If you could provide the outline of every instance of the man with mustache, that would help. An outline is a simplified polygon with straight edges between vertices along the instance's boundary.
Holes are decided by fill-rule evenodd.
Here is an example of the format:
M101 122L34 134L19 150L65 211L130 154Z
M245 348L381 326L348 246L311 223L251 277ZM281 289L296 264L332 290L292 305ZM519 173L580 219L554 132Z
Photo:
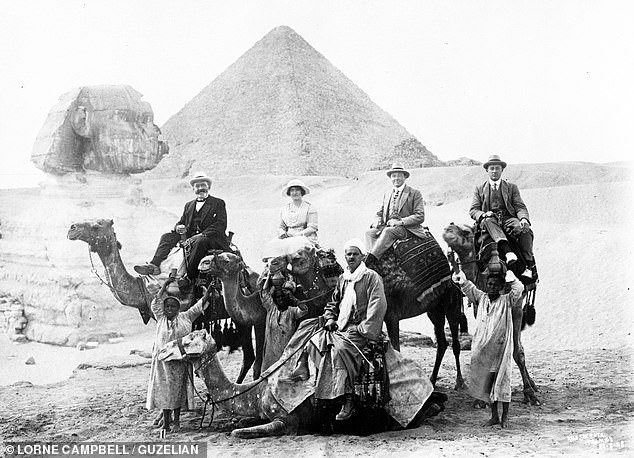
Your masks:
M227 224L227 218L224 200L209 195L212 180L204 172L199 172L189 181L197 198L185 204L183 214L171 232L162 235L153 258L148 264L134 266L134 270L141 275L158 275L160 271L160 265L166 258L170 251L174 247L184 238L184 244L189 246L189 254L186 259L187 263L187 276L179 282L179 286L184 287L189 286L197 276L199 262L207 253L211 249L229 250L229 242L225 233Z

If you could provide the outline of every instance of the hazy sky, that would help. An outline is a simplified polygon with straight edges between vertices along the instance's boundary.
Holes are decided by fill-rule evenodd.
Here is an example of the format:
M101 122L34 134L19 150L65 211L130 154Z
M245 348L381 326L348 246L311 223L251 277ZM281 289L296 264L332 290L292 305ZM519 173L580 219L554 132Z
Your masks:
M442 160L466 156L481 160L496 152L509 162L540 162L573 161L605 162L628 159L632 152L634 123L634 1L483 1L346 1L187 1L183 0L121 1L17 1L2 1L0 8L0 135L3 176L32 172L29 159L33 142L48 113L61 94L78 86L100 84L131 84L153 107L156 124L160 126L275 26L288 24Z

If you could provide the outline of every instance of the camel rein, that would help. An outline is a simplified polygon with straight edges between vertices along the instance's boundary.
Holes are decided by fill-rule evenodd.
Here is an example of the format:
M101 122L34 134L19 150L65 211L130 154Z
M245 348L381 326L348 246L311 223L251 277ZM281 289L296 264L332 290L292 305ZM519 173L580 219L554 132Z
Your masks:
M114 296L120 303L125 305L120 295L122 293L116 289L112 284L110 275L105 268L105 273L108 281L105 281L99 274L95 265L93 261L92 253L89 245L88 247L88 252L91 265L91 272L98 278L101 283L109 288ZM151 303L148 299L146 291L143 287L141 283L143 281L141 277L136 277L138 286L141 293L142 294L147 306L150 307Z
M203 412L200 423L200 429L202 429L208 403L212 405L212 411L208 427L211 427L215 413L216 404L218 404L232 400L250 391L264 381L268 379L268 377L276 372L287 362L301 350L303 350L308 341L323 329L320 327L306 338L296 350L292 352L289 356L280 363L279 363L277 367L266 374L261 376L249 387L244 390L225 398L218 400L211 399L211 394L207 393L207 399L203 398L194 386L194 390L199 398L204 402ZM202 360L200 364L194 371L197 372L215 357L215 355L213 356ZM193 377L190 372L188 370L188 377ZM192 385L194 385L193 378L191 378ZM180 350L184 354L184 348ZM180 348L182 344L178 346Z
M481 260L480 256L476 254L474 254L474 258L470 260L460 261L456 261L456 264L460 266L461 265L465 265L475 263ZM480 253L484 250L489 246L496 243L495 241L494 241L487 244L480 248Z

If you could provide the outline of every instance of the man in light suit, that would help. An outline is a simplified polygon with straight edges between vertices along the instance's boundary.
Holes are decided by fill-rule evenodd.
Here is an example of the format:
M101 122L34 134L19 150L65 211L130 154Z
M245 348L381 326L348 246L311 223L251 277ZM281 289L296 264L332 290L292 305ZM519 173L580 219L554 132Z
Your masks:
M489 177L487 181L475 188L469 213L471 218L476 221L482 231L481 239L482 247L492 240L496 242L499 253L504 257L507 264L511 265L518 260L517 256L511 249L507 236L511 236L516 241L522 256L526 263L527 267L522 276L536 280L537 276L533 251L533 233L531 228L528 210L521 197L517 185L501 179L501 175L507 164L497 155L492 155L483 165Z
M160 264L165 260L171 249L184 239L184 244L190 246L190 251L187 260L187 278L180 282L179 286L187 286L197 277L200 260L206 255L209 249L229 250L229 241L225 233L227 224L227 216L224 200L209 195L212 180L206 174L199 172L189 181L197 198L186 203L182 216L171 232L162 235L153 258L148 264L134 266L135 271L142 275L158 275L160 271Z
M395 163L387 173L393 184L393 188L384 194L381 207L376 213L375 220L366 234L366 245L371 248L365 260L366 265L371 268L376 266L378 260L392 245L397 240L407 238L411 235L422 237L426 231L421 224L425 220L424 202L420 191L405 184L405 181L411 174L399 164Z

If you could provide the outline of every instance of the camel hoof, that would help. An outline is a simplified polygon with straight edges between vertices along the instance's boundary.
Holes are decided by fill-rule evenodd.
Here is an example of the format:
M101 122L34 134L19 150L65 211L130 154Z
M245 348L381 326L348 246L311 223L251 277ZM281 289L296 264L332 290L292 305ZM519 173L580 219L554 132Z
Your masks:
M484 409L487 407L487 403L481 400L475 400L472 405L474 409Z
M530 392L525 391L524 393L524 397L523 404L528 404L536 406L541 406L541 403L534 393L535 392L531 390Z
M155 418L153 421L152 426L157 429L163 427L163 414L161 411Z
M461 379L456 381L456 386L455 384L454 390L459 391L465 390L467 387L464 381L464 380Z

